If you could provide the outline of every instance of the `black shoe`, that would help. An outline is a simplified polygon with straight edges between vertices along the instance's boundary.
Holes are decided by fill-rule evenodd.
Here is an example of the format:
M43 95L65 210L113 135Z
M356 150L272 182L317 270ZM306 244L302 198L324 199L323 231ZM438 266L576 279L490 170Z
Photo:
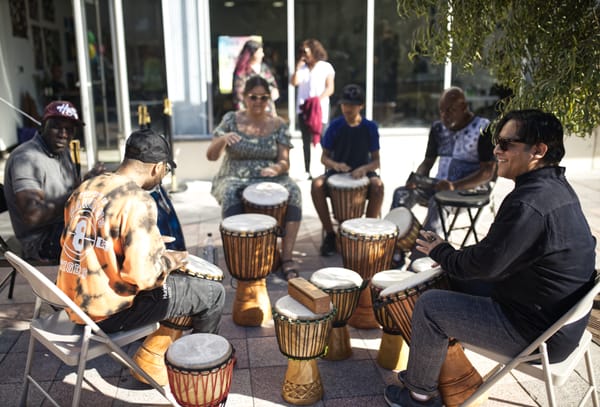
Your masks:
M395 385L389 385L385 388L384 395L385 400L390 407L443 407L442 401L439 395L432 397L425 401L419 401L415 399L410 395L410 391L408 388Z
M324 238L320 249L321 256L326 256L326 257L334 255L336 252L336 237L335 233L331 232L332 233L327 233Z

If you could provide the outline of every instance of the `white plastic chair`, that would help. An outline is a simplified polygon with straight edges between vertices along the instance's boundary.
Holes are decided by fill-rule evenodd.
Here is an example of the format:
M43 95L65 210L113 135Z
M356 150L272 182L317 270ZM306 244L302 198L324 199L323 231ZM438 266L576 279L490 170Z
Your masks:
M600 279L597 279L595 285L582 299L516 357L512 358L477 347L461 341L464 348L486 357L498 363L485 377L487 378L474 394L461 405L469 406L491 389L500 379L514 369L545 382L546 391L549 405L552 407L557 406L555 394L555 387L560 387L566 382L583 357L584 358L587 372L587 389L578 406L584 405L592 397L594 407L600 407L593 371L590 349L592 334L586 329L580 340L579 344L565 360L559 363L549 363L546 341L555 333L563 327L579 320L587 315L592 308L595 296L600 292Z
M31 375L32 361L34 353L35 340L39 342L66 364L70 366L77 366L77 377L71 406L78 406L80 398L83 378L87 361L102 355L108 354L112 357L144 378L170 402L165 390L140 368L121 347L127 345L150 334L158 328L159 324L155 323L131 330L107 334L61 290L40 271L13 253L9 251L4 255L18 272L25 277L36 295L36 302L33 317L30 326L30 338L24 376L24 385L21 396L20 405L24 407L27 403L28 388L30 382L54 405L58 407L58 404ZM40 312L43 301L62 309L42 318ZM80 319L84 321L86 325L79 325L72 323L63 308L70 308Z

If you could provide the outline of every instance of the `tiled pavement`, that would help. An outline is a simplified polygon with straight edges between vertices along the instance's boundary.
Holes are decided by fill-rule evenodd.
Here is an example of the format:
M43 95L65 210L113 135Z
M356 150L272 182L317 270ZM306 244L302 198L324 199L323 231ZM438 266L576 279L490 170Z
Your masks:
M219 249L219 265L224 271L228 299L220 333L230 341L235 348L238 359L227 406L265 406L288 405L280 396L288 360L280 353L272 323L266 326L253 328L237 326L231 319L232 306L235 290L226 268L219 241ZM319 360L318 364L324 388L324 397L316 406L386 406L382 393L386 384L397 382L395 372L379 367L376 360L381 338L381 330L360 330L349 327L353 354L348 360L333 362ZM22 384L22 378L28 340L28 321L33 309L33 293L19 276L13 300L8 300L6 291L0 292L0 404L7 406L16 405ZM102 357L88 363L81 406L106 406L161 405L166 403L156 392L135 381L128 372L110 358ZM209 193L210 183L205 181L186 181L187 190L171 195L184 230L187 246L192 254L200 255L200 246L208 231L219 237L220 209ZM321 237L321 227L310 201L310 182L299 181L304 197L304 217L295 249L295 257L300 265L300 275L308 279L313 271L323 267L343 265L340 254L327 258L320 257L318 253ZM530 406L547 405L543 384L519 373L507 377L494 387L485 406ZM39 346L35 359L35 373L63 405L69 405L75 376L74 369L63 366ZM600 237L600 172L578 173L570 178L579 195L595 235ZM382 176L387 188L383 214L386 214L393 185L401 184L414 164L395 162L391 157L387 162L392 164L382 167ZM576 376L558 392L559 406L573 406L582 380ZM276 274L271 274L267 280L271 304L287 293L287 284ZM491 365L486 359L467 352L473 364L482 375ZM501 180L494 191L497 205L511 187L510 183ZM491 211L485 210L477 229L483 233L493 217ZM600 348L593 344L596 380L600 379ZM41 406L39 393L30 387L29 406ZM292 159L292 166L300 166L301 160L296 154ZM134 344L128 349L133 354L139 344ZM52 269L44 271L51 277L56 274ZM460 234L455 234L455 240L460 243ZM423 217L424 213L418 208L417 215ZM0 276L9 271L1 268ZM382 144L397 142L382 140Z

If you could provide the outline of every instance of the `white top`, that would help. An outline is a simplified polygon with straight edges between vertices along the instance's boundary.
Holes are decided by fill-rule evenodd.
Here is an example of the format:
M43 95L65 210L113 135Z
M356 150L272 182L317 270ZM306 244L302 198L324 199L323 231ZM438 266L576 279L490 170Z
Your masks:
M387 220L372 218L356 218L344 221L341 226L341 230L348 233L367 236L379 236L397 233L397 226L393 223Z
M210 279L217 280L223 280L223 271L219 267L212 263L200 257L188 253L187 262L185 268L189 270L193 273L198 275L205 276Z
M242 194L243 197L246 201L259 206L272 206L281 204L287 201L289 197L289 193L285 187L280 184L272 182L260 182L248 186L244 190Z
M379 295L380 297L384 297L415 287L419 285L435 278L443 273L441 266L418 273L411 273L414 275L405 279L398 283L392 285L383 290Z
M392 222L397 225L399 231L399 235L402 236L409 232L413 225L415 219L410 210L405 207L397 207L390 211L384 218L384 219Z
M318 270L313 273L310 278L310 282L321 289L325 290L354 288L362 286L363 281L362 277L354 271L340 267L327 267Z
M279 314L285 316L293 320L315 320L323 318L330 313L333 308L333 304L330 301L330 311L326 313L320 314L313 313L312 311L296 300L289 295L287 295L278 299L273 309Z
M371 280L371 284L377 288L384 289L393 285L399 283L408 278L413 277L416 273L405 270L391 269L393 270L385 270L378 272L373 276Z
M433 268L433 265L437 263L432 259L429 257L424 257L422 258L416 259L412 262L411 267L414 272L422 272Z
M300 114L300 107L308 97L318 97L323 93L326 87L326 78L331 75L335 75L335 71L333 67L329 62L323 61L319 61L314 65L311 71L306 64L296 72L296 78L298 82L297 95L297 106L296 110L297 114ZM321 99L322 119L322 123L327 123L329 120L329 97Z
M254 232L265 231L275 227L277 224L277 220L272 216L261 214L241 214L228 217L222 220L221 226L226 230L232 232Z
M339 189L350 189L368 186L369 182L369 178L365 176L359 178L355 178L349 173L341 173L339 174L334 174L328 177L327 180L328 185L335 187Z
M176 340L168 349L166 355L166 359L174 366L185 369L202 369L211 368L220 365L229 359L232 353L232 348L229 342L224 338L218 335L207 333L197 333L184 336Z

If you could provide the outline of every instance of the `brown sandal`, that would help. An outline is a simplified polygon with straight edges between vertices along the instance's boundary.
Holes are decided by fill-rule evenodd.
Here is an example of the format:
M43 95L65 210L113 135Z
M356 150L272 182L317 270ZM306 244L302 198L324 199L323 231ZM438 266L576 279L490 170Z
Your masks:
M282 260L281 265L281 269L284 276L287 281L288 279L288 281L293 278L299 277L299 274L297 265L294 261L294 260L289 259L291 260Z

